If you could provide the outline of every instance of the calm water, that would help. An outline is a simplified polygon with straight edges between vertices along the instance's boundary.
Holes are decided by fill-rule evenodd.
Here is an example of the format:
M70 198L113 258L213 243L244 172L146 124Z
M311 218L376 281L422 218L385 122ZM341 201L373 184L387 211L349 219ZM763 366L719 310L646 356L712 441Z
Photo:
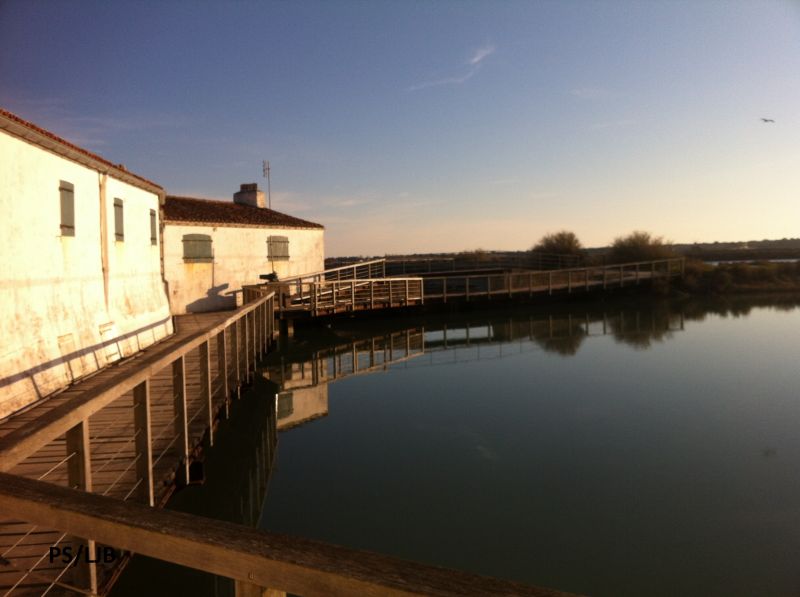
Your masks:
M343 322L326 331L324 340L302 336L273 377L283 384L277 425L282 426L277 461L260 521L261 527L485 574L594 595L800 595L800 311L792 305L756 306L750 301L739 301L731 313L726 306L660 304L650 308L606 304L588 314L575 304L567 312L486 312L362 324ZM352 338L360 339L355 356L360 373L374 365L375 372L352 376ZM329 347L339 344L335 370ZM397 332L389 354L386 337Z
M300 332L286 351L272 356L264 372L279 385L277 425L281 430L275 466L267 489L270 438L275 427L274 386L261 377L223 424L205 463L207 483L179 491L169 505L176 509L412 559L596 596L798 596L800 586L800 300L746 299L728 303L575 303L558 309L479 312L374 321L340 320L328 329ZM137 556L123 576L113 595L233 595L230 582Z

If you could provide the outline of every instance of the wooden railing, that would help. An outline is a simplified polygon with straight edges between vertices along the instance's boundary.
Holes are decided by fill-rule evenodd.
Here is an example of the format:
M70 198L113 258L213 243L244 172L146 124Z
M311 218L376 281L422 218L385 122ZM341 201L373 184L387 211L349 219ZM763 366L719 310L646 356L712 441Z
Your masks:
M424 303L423 278L379 278L375 279L353 279L345 281L328 281L303 283L299 290L283 282L243 287L245 299L269 292L275 292L277 296L277 307L280 315L287 311L308 311L314 316L326 315L349 311L412 306Z
M544 271L530 271L467 275L452 275L424 278L424 300L429 301L441 301L487 299L538 294L568 293L633 285L661 278L665 279L683 275L684 262L681 258L612 265Z
M254 376L258 358L266 353L274 337L274 293L264 293L226 317L217 313L192 316L213 323L194 331L178 333L143 352L104 370L4 424L4 433L0 439L0 471L82 490L87 498L89 491L151 506L163 504L175 483L189 483L192 477L190 468L205 438L213 446L216 418L225 415L232 394ZM68 546L93 551L96 537L91 534L67 535L53 511L53 526L33 531L20 527L19 535L9 534L11 547L1 550L0 571L13 574L12 589L23 589L31 583L46 590L55 586L94 594L114 573L91 561L69 572L70 566L61 571L45 561L49 547ZM17 508L0 507L0 518L13 521L25 520ZM45 552L31 559L38 548ZM38 517L30 522L44 524ZM42 545L43 535L50 543Z
M233 579L237 597L273 595L280 591L308 597L444 595L509 595L548 597L567 596L562 592L402 560L393 557L336 546L316 541L268 533L247 527L173 511L152 509L145 506L0 473L0 511L14 512L17 519L56 529L72 536L91 538L92 543L113 547Z
M326 281L336 281L385 277L385 259L381 258L367 261L362 261L307 274L289 277L279 280L282 282L298 284L318 283Z

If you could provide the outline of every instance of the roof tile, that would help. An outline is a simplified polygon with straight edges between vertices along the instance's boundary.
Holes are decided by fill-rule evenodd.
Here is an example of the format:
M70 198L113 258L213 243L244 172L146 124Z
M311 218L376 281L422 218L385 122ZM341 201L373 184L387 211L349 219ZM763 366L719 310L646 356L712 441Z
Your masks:
M228 201L172 196L167 196L164 206L164 216L166 222L187 222L211 224L236 224L252 226L302 228L325 228L322 225L281 213L270 209L244 205Z

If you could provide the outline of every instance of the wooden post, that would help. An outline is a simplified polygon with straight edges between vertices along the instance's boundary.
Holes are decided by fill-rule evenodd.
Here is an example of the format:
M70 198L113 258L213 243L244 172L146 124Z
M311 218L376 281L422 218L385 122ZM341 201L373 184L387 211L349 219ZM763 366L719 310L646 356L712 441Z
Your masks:
M620 284L619 282L620 287L623 287L624 285L624 275L623 266L621 265L619 266L619 270Z
M189 447L188 418L186 394L185 363L185 356L181 355L172 363L173 381L173 394L174 402L173 406L175 417L175 432L177 439L176 446L179 454L182 459L180 472L184 475L184 482L189 482Z
M405 284L405 306L408 306L409 302L409 281L406 277Z
M466 301L469 302L470 293L469 290L470 277L469 276L465 276L465 283Z
M245 314L240 320L242 324L243 354L244 377L245 383L249 383L250 379L250 354L252 350L252 334L249 323L249 314Z
M568 293L571 293L572 287L572 280L571 275L572 277L572 271L570 270L568 270Z
M229 399L229 384L228 375L227 346L225 328L217 336L217 346L218 374L221 384L222 399L224 404L226 419L228 415Z
M603 270L603 289L605 290L607 286L607 268L604 267Z
M506 280L509 298L513 297L512 296L512 285L511 287L512 281L512 277L510 273L506 275Z
M585 291L587 291L588 293L589 287L589 269L587 268L583 271L585 271Z
M252 367L252 372L254 377L256 371L259 351L258 343L259 335L258 324L256 311L252 311L250 315L251 327L252 327L251 334L251 341L252 345L251 347Z
M447 301L447 282L448 278L446 276L442 278L443 288L443 302L446 303Z
M549 270L548 275L548 294L552 296L552 284L553 272Z
M356 294L355 296L356 290L355 281L351 281L351 311L355 311L355 302Z
M214 446L214 418L213 395L211 389L211 368L210 349L209 342L207 341L198 346L199 354L200 382L200 399L206 403L209 444Z
M635 276L635 281L637 285L639 284L640 280L640 265L637 261L636 265Z
M335 282L333 282L332 295L332 309L335 311L337 299L337 290L338 284Z
M67 463L68 483L69 487L89 492L93 490L91 459L91 453L89 427L89 419L84 419L65 433L67 455L72 454ZM87 584L93 594L97 592L98 582L96 563L88 560L96 559L96 546L95 541L89 538L80 538L68 535L65 539L65 543L72 543L76 559L75 563L76 567L75 571L76 583ZM78 560L77 550L80 549L77 544L83 544L88 551L88 558L84 560Z
M370 309L373 310L374 308L374 288L375 284L373 279L369 282L370 294Z
M133 389L134 422L136 465L137 479L142 479L138 489L139 500L150 506L154 506L154 485L152 465L152 434L150 404L150 382L148 378Z
M528 285L529 297L531 297L533 293L533 273L531 272L528 277Z
M241 384L239 356L240 356L239 349L239 339L238 320L232 323L229 327L231 338L231 353L232 365L234 376L235 389L238 397Z

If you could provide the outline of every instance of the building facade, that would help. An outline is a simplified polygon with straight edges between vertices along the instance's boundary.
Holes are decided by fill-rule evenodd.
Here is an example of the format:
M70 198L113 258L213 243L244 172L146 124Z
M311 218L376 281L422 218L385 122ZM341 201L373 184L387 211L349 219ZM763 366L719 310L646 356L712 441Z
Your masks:
M10 113L0 109L0 252L3 257L0 268L0 419L125 356L130 355L173 333L162 265L160 211L164 196L163 188Z
M264 193L254 184L243 184L232 201L167 196L164 206L164 261L171 308L174 314L230 309L242 304L241 289L243 285L260 283L260 275L275 273L279 279L324 270L324 226L268 209L264 203Z

